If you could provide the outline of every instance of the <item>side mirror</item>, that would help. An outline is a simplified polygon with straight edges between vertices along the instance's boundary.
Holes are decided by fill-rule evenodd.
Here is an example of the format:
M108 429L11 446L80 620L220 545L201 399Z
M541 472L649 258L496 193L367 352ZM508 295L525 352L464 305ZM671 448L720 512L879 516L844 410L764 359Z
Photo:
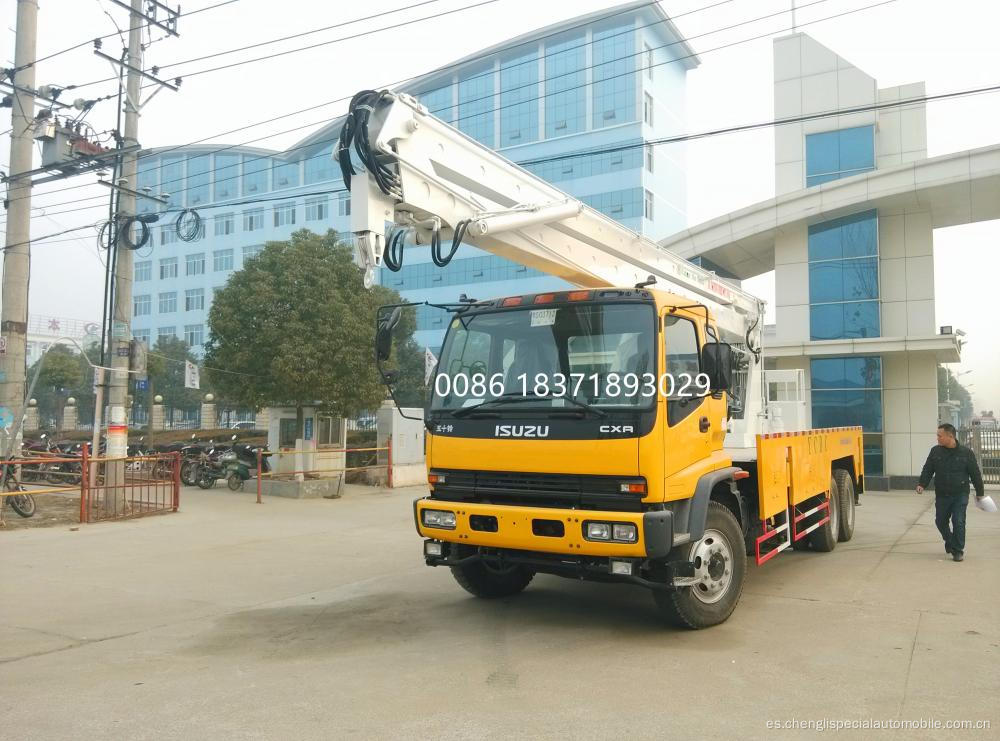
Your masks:
M392 332L399 323L401 315L401 307L396 307L387 318L378 320L375 342L376 356L377 361L381 363L388 360L391 352L392 338Z
M710 389L714 392L721 391L727 391L732 388L733 360L731 345L724 342L706 342L702 349L702 371L708 376Z

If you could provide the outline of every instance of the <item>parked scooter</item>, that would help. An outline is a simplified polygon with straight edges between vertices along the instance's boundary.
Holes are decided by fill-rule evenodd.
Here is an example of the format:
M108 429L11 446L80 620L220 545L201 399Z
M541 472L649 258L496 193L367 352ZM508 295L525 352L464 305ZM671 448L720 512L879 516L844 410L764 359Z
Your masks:
M250 478L250 470L248 465L239 459L236 451L228 447L224 448L220 446L203 452L198 467L197 485L203 489L210 489L221 479L225 479L229 488L234 491L242 490L244 482ZM236 439L235 434L232 439Z

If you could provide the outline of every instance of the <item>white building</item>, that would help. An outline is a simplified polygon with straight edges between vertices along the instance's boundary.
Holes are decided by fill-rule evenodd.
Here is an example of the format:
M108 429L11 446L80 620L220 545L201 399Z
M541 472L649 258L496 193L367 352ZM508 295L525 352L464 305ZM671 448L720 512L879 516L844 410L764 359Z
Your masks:
M88 341L100 341L100 326L99 322L68 318L29 314L26 342L26 362L29 368L54 344L61 344L78 353L78 348L70 339L84 347Z
M880 89L877 80L802 32L774 40L774 118L807 118L775 127L776 197L689 229L662 242L664 246L736 280L775 270L776 325L765 332L765 357L768 367L804 371L808 424L814 427L861 424L864 428L868 488L905 487L913 483L934 440L938 416L936 364L960 360L960 341L950 330L941 335L935 323L933 228L1000 218L1000 145L927 159L925 103L891 104L924 96L923 82Z

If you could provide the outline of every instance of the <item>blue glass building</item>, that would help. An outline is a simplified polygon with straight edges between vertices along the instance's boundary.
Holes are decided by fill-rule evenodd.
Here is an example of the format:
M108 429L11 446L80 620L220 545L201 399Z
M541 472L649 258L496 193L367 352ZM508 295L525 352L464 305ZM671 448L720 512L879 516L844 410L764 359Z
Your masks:
M683 144L649 147L648 141L684 132L685 75L699 60L657 4L633 2L541 29L475 54L402 86L442 119L637 232L657 239L686 226L686 176ZM154 344L161 335L177 335L199 352L206 338L206 317L214 292L268 241L286 239L296 229L350 231L350 202L331 154L342 122L338 118L283 153L248 147L193 146L149 151L139 159L138 188L170 195L170 208L195 208L205 221L195 241L180 241L171 220L155 230L154 240L135 255L133 334ZM434 267L427 248L406 248L402 271L381 270L380 281L411 301L455 302L462 293L479 298L546 290L564 285L560 280L464 245L446 269ZM437 349L446 323L441 311L423 306L417 313L418 343ZM158 207L146 200L144 211Z

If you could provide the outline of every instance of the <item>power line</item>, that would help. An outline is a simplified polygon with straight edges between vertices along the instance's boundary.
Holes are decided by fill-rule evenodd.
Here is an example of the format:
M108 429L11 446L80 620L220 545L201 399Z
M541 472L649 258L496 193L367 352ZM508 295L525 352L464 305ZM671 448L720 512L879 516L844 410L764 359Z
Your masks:
M583 82L581 84L550 92L544 93L536 97L496 107L463 117L458 117L453 121L447 121L454 126L460 121L481 116L485 116L505 109L539 101L551 96L562 94L574 90L585 89L594 83ZM657 47L657 49L664 49L682 43L686 43L689 39L718 33L786 13L788 11L781 11L761 16L694 36L685 38ZM604 78L601 82L634 74L638 75L647 70L666 65L681 62L694 56L694 53L647 66L640 66L635 69ZM875 4L854 9L804 23L797 23L796 28L833 19L896 2L896 0L885 0ZM731 42L706 50L701 54L706 54L726 49L735 46L768 37L788 29L783 29ZM337 136L312 142L285 150L283 154L303 148L310 148L320 143L335 142L340 138ZM98 196L94 196L53 204L45 204L49 207L74 203L92 199ZM249 162L272 159L274 155L261 155L244 160L242 164ZM597 67L608 63L600 63L566 73L560 76L571 75ZM161 188L173 182L184 182L193 176L185 176L160 183ZM225 178L215 179L215 183L226 182L238 179L244 175L238 174ZM60 211L55 213L65 213L85 210L98 207L94 205ZM326 119L326 120L293 128L304 128L321 123L329 122L334 119ZM173 195L186 192L196 186L191 186L174 191ZM216 153L244 145L231 145L212 152ZM538 87L538 82L520 86L511 90L515 90L527 87ZM820 4L829 0L813 0L815 1L799 8ZM493 95L466 101L472 103L479 100L490 99ZM232 167L236 167L241 163L237 163L214 171L216 172ZM639 56L645 52L643 50L629 56ZM579 156L578 154L567 154L566 157ZM445 109L439 109L430 113L440 112ZM454 108L457 106L451 105L447 108ZM271 138L268 136L259 138ZM163 151L156 154L164 154Z
M656 47L656 49L662 49L671 47L679 44L686 43L691 39L723 32L741 26L750 24L776 16L785 14L788 11L781 11L756 17L751 19L693 36L680 39L676 41ZM574 90L584 89L594 83L587 83L585 82L579 85L568 87L564 89L543 94L531 99L526 100L504 105L477 113L472 116L463 117L458 120L464 120L471 117L478 116L484 116L506 108L544 99L550 96L561 94ZM273 134L263 136L241 144L229 145L205 154L199 156L206 156L212 154L216 154L251 143L301 129L323 124L328 123L335 119L321 119L323 120L302 125ZM691 54L648 66L640 66L639 68L608 77L604 81L634 74L640 74L644 71L656 67L683 61L697 55ZM702 53L708 53L751 41L770 36L780 31L773 31L766 34L741 40L708 50ZM328 139L319 140L285 150L281 154L287 155L290 152L300 149L306 149L311 148L319 144L333 142L339 138L336 136ZM551 79L577 74L581 72L601 66L609 63L592 64L592 65L555 76ZM63 205L99 198L101 196L93 196L54 204L47 204L48 206ZM193 176L190 175L159 183L161 188L171 183L188 181ZM249 158L244 160L243 163L258 161L273 158L274 154L268 154ZM719 2L690 11L688 13L699 12L724 4L732 0L725 0L725 2ZM169 149L144 156L157 156L165 154L188 145L181 145ZM227 178L215 179L215 183L224 182L231 180L238 179L242 176L237 174ZM510 90L517 90L529 87L537 87L538 82L522 85ZM807 7L820 4L829 0L813 0L815 1L800 7ZM213 172L217 173L222 170L234 167L238 167L240 163L236 163L222 168L218 168ZM815 23L844 15L843 13L812 21ZM474 102L481 100L492 98L494 96L490 95L482 98L473 99L466 102ZM96 206L76 208L70 210L73 211L85 210ZM174 192L176 193L184 193L192 188L183 188ZM628 56L633 57L641 56L644 52L644 50ZM569 49L580 48L587 45L586 42L575 47L569 47ZM636 30L631 28L619 33L630 33ZM886 4L894 2L896 0L885 0L885 2L878 4ZM849 11L849 13L857 12L868 8L861 8L853 11ZM582 25L589 25L595 21L592 20L587 23ZM552 54L561 53L567 50L564 49ZM345 97L337 100L346 100L349 98ZM537 43L537 39L533 39L533 43ZM492 76L493 72L491 71L487 74ZM618 11L614 15L625 11ZM440 112L440 109L431 113ZM558 33L563 34L565 30ZM662 23L662 21L657 21L657 23ZM62 211L61 213L65 213L68 211ZM542 57L550 56L547 54ZM439 68L439 70L447 68Z
M230 130L216 133L188 143L177 145L139 156L139 160L149 157L160 156L216 138L259 126L338 103L348 101L352 96L348 95ZM639 8L657 4L659 0L652 0L646 4L625 10L619 10L543 35L505 47L506 52L528 44L536 44L540 40L564 34L570 31L628 12L632 12ZM462 67L482 58L491 56L496 52L492 52L466 58L460 61L439 67L415 76L375 86L379 88L391 88L419 78ZM335 117L295 127L210 151L206 155L215 154L259 141L332 121ZM671 20L711 9L735 1L733 0L722 0L672 16ZM48 191L45 195L86 187L90 187L94 183L88 183ZM640 28L664 23L662 19ZM585 43L571 48L582 48ZM547 58L550 54L544 54L542 58ZM297 147L287 151L293 151L302 147Z
M91 38L62 50L39 58L30 63L14 69L10 70L10 74L26 69L39 63L91 44L97 40L102 40L120 35L121 30L97 37ZM181 13L177 17L189 16L236 2L239 0L226 0L213 5Z
M710 137L815 120L913 105L917 104L1000 91L1000 83L989 86L915 97L897 101L891 101L765 121L738 125L700 132L591 149L527 160L515 164L526 166L566 160L573 157L613 153L646 147L686 142ZM311 196L349 192L346 188L335 188L321 191L291 193L286 195L247 199L239 201L207 205L201 208L205 210L274 201L290 201ZM71 232L94 227L90 224L32 239L32 243ZM178 213L184 209L179 207L162 213ZM21 246L16 244L9 247Z

